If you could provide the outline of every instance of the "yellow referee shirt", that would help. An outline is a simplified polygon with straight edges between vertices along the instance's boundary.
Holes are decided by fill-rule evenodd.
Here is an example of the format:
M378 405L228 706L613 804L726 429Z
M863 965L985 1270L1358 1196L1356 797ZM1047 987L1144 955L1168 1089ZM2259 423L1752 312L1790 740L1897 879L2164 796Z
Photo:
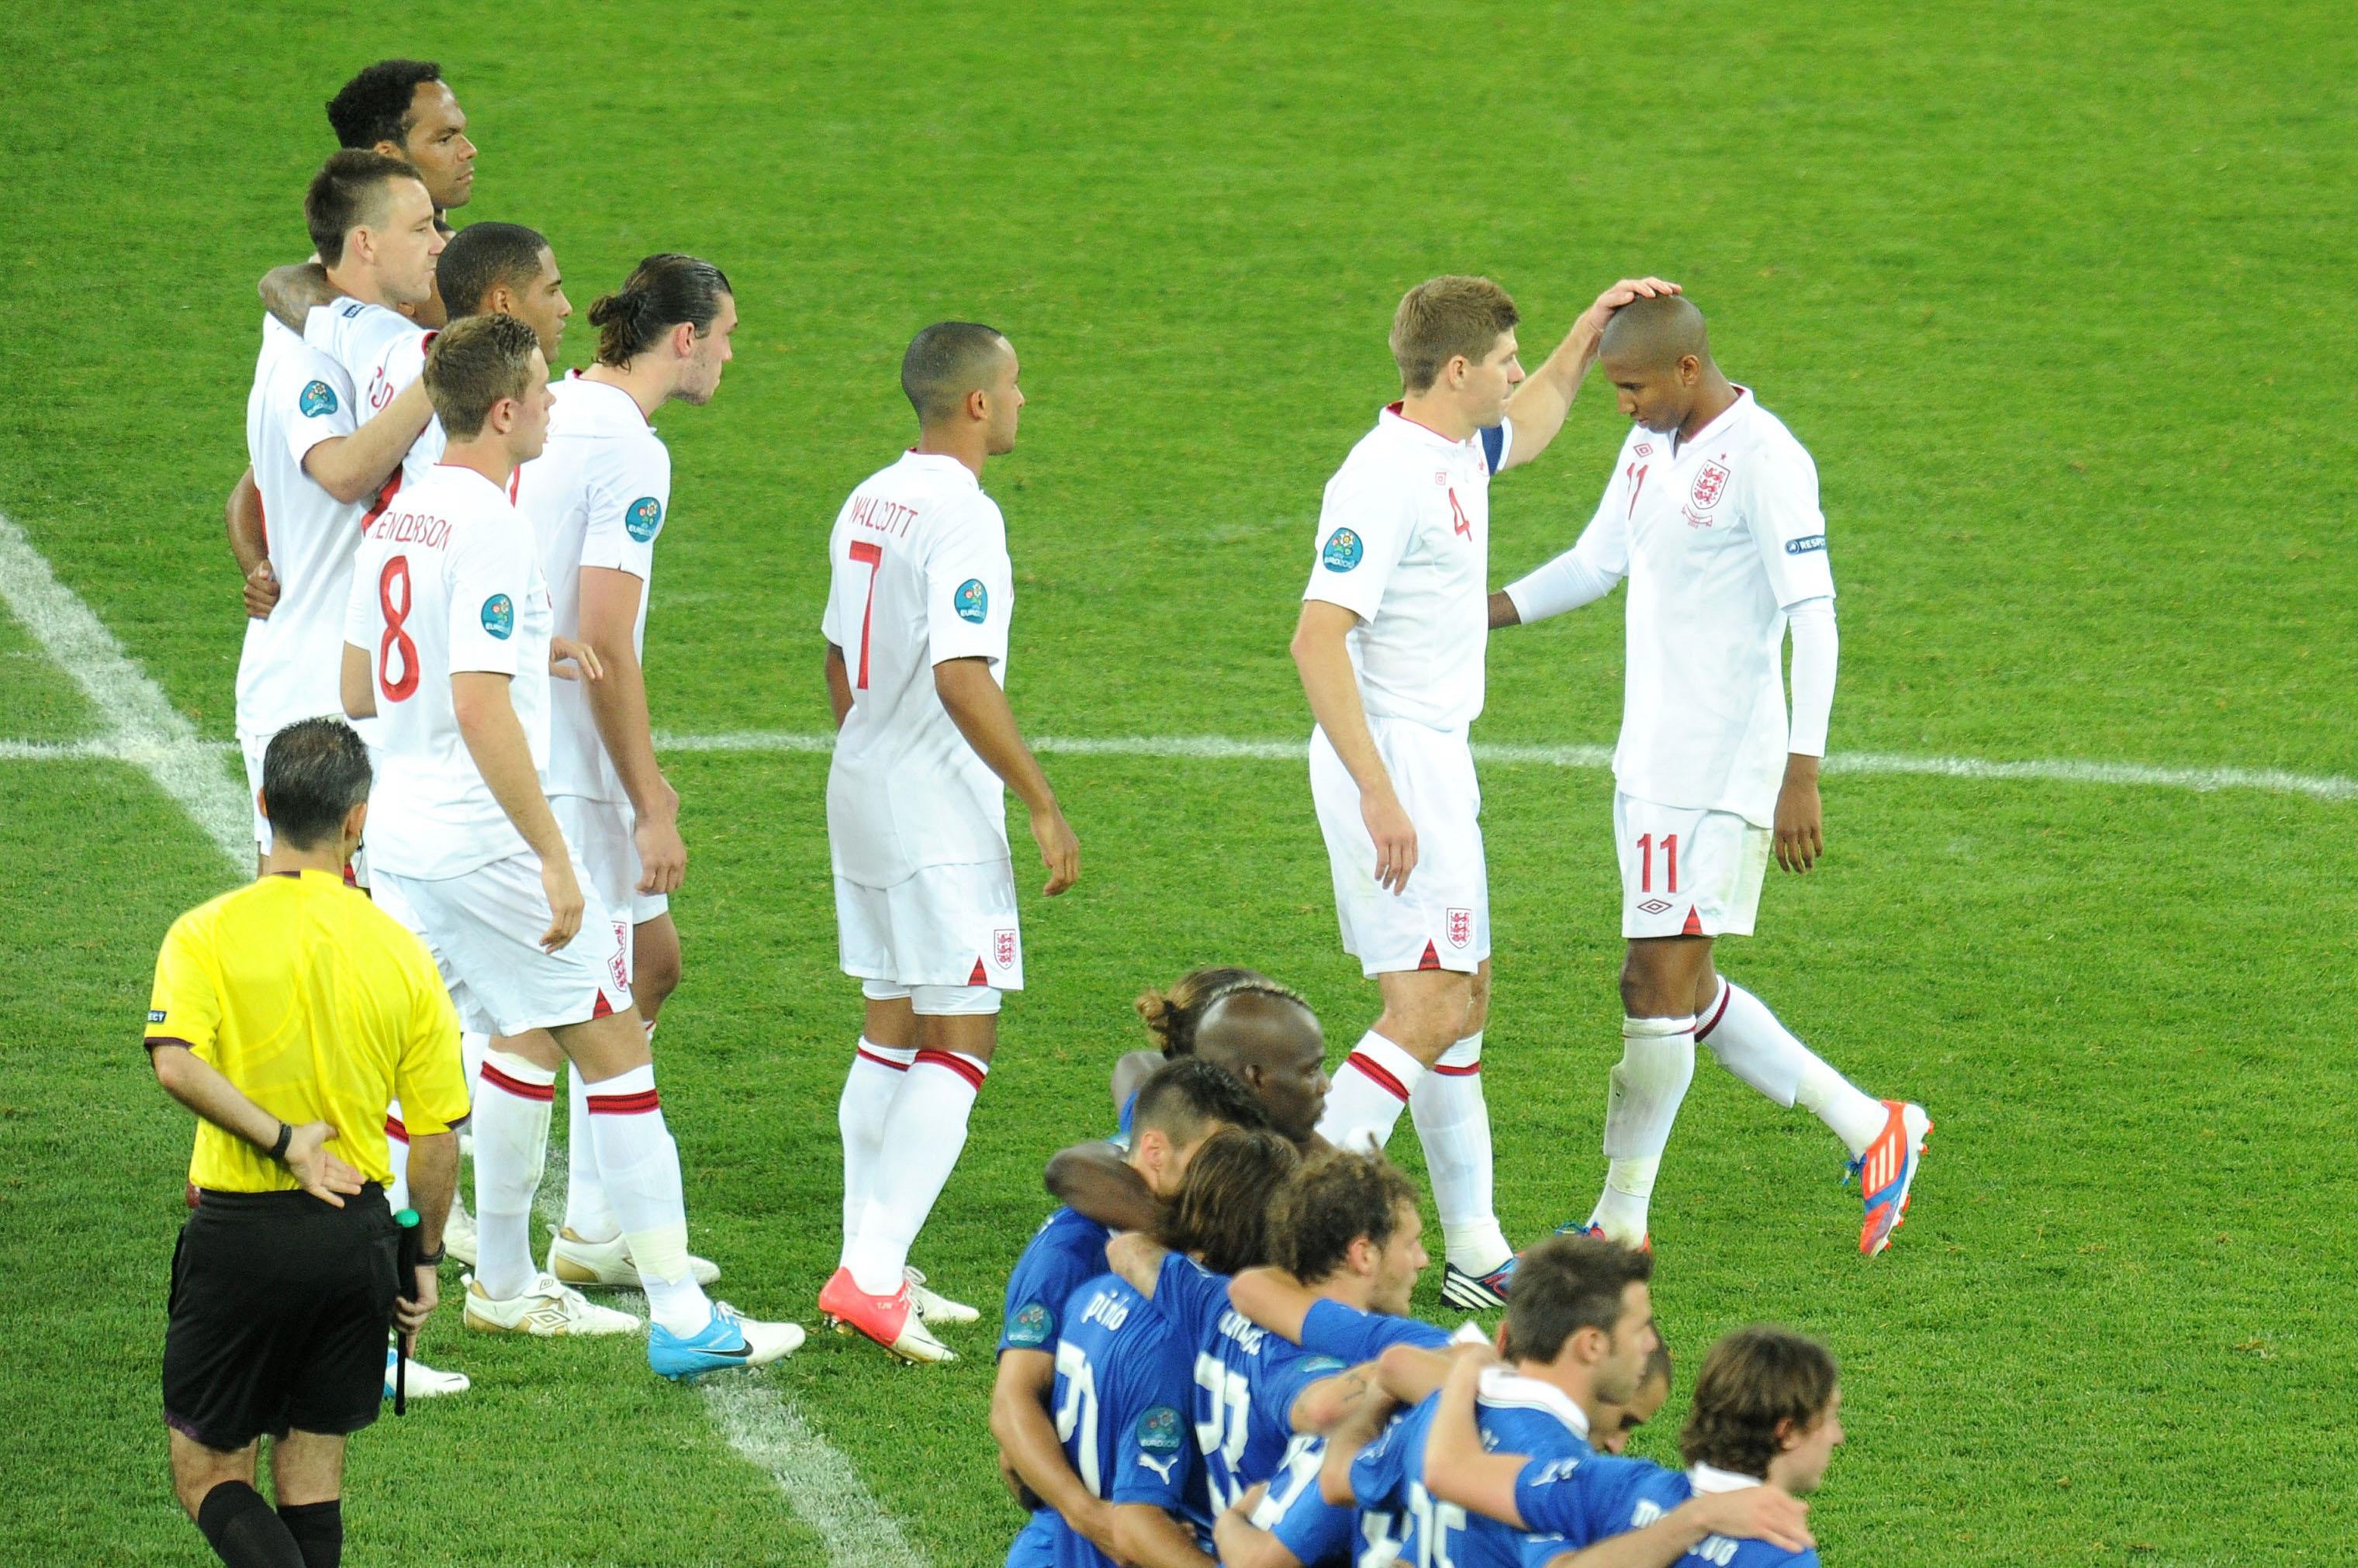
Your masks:
M260 1108L293 1125L323 1119L338 1130L330 1151L372 1180L391 1182L385 1120L389 1100L400 1099L406 1126L415 1134L438 1134L469 1112L457 1017L433 961L416 936L335 874L308 871L269 875L184 914L170 928L159 954L146 1033L147 1045L182 1044L222 1074ZM292 1173L246 1141L200 1119L189 1178L198 1187L242 1193L297 1188Z

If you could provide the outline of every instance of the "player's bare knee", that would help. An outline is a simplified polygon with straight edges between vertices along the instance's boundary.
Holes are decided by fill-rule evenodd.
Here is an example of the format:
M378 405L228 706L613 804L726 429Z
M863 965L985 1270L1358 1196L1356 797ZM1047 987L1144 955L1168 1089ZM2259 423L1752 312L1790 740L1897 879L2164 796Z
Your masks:
M1444 973L1436 975L1419 974L1417 984L1388 986L1383 1012L1376 1023L1376 1032L1428 1067L1464 1035L1469 1015L1471 977Z
M958 1014L923 1012L915 1014L917 1042L921 1049L956 1053L989 1063L995 1050L997 1015L994 1011Z
M619 1011L553 1031L564 1053L580 1072L585 1083L593 1085L647 1065L651 1060L650 1045L635 1005Z
M1462 1027L1460 1039L1482 1032L1486 1027L1491 995L1490 966L1486 959L1472 979L1465 1022Z
M556 1034L548 1030L535 1029L514 1036L492 1035L489 1043L488 1051L515 1056L538 1067L553 1070L564 1065L568 1053Z

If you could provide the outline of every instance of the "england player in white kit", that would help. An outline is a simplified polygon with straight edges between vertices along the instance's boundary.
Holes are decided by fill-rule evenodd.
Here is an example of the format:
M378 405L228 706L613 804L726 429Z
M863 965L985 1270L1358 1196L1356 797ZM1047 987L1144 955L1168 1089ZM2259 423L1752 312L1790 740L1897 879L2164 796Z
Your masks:
M341 691L348 714L381 718L372 835L377 878L395 892L394 911L426 938L461 1011L493 1035L475 1106L479 1257L465 1304L469 1327L546 1336L635 1331L636 1319L597 1306L533 1266L529 1245L532 1196L541 1178L557 1065L568 1057L589 1083L590 1135L654 1319L647 1347L651 1367L672 1378L774 1360L801 1342L798 1326L757 1324L707 1298L690 1271L677 1151L666 1129L625 970L609 945L579 937L607 928L605 909L575 864L544 795L552 655L598 674L594 657L554 634L552 610L529 530L506 494L515 466L542 450L549 405L546 363L531 327L496 313L461 320L437 338L423 372L438 416L453 437L444 461L378 519L359 555L346 624Z
M1526 379L1517 357L1517 310L1506 292L1486 278L1445 276L1417 286L1401 302L1390 337L1405 395L1383 412L1327 485L1293 653L1316 722L1310 751L1312 794L1329 856L1343 942L1381 989L1382 1013L1336 1073L1319 1131L1336 1144L1381 1148L1406 1106L1423 1142L1447 1243L1444 1297L1469 1310L1500 1303L1516 1260L1494 1215L1490 1129L1478 1071L1488 1002L1490 926L1477 784L1466 734L1484 696L1489 478L1538 456L1559 431L1614 306L1671 286L1652 279L1617 284L1583 315L1538 373Z
M1493 626L1531 622L1588 603L1628 578L1626 699L1615 768L1614 828L1623 883L1625 1052L1612 1073L1604 1146L1610 1169L1587 1229L1631 1246L1646 1245L1648 1198L1701 1041L1736 1075L1781 1105L1803 1104L1846 1144L1865 1195L1861 1253L1879 1253L1900 1221L1931 1121L1920 1106L1866 1096L1797 1040L1758 999L1716 973L1713 939L1751 934L1768 860L1804 873L1823 850L1817 774L1825 746L1837 659L1833 584L1813 461L1783 424L1713 362L1701 313L1684 297L1639 300L1614 315L1603 337L1603 365L1633 424L1596 512L1574 548L1492 598ZM1789 625L1792 634L1792 712L1789 722L1779 662Z
M612 936L652 1041L660 1007L679 979L679 941L667 902L683 879L687 853L676 825L679 801L655 759L642 662L655 544L671 515L670 454L649 421L667 402L708 403L729 362L737 310L726 276L708 261L665 253L643 260L619 291L594 303L590 317L601 333L595 364L555 383L547 446L517 471L515 503L532 525L559 634L589 645L603 670L598 681L553 687L548 796L568 843L613 920ZM586 1137L570 1138L565 1220L551 1246L548 1271L568 1283L635 1284L636 1276ZM587 1129L586 1086L571 1074L570 1127ZM718 1271L700 1262L696 1272L708 1284Z
M1003 696L1014 589L1002 515L979 485L986 459L1013 450L1021 405L1016 353L1000 332L974 323L944 322L920 331L904 354L901 382L922 424L919 443L852 492L830 535L826 672L838 730L827 803L843 969L863 983L865 1022L838 1108L845 1155L845 1240L838 1269L819 1295L823 1314L913 1362L954 1360L926 1324L974 1321L975 1310L934 1295L907 1264L908 1252L956 1162L995 1046L1001 993L1023 986L1022 953L1002 791L1011 788L1026 806L1054 896L1078 876L1078 846Z

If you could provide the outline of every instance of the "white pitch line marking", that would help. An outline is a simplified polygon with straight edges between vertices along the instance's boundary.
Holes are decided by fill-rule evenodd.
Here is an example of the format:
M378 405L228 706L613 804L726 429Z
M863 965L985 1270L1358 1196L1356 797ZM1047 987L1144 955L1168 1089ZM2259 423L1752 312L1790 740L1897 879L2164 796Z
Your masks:
M0 743L0 761L114 760L140 767L208 833L240 876L250 874L254 847L251 812L234 745L202 740L79 596L61 582L14 521L0 514L0 597L52 658L74 678L107 721L109 734L100 739L61 743L18 741ZM818 1531L834 1568L925 1568L894 1521L873 1499L845 1456L812 1428L777 1390L750 1375L704 1389L705 1406L736 1452L773 1476L793 1510ZM543 1184L562 1195L562 1178Z
M2305 795L2330 802L2358 800L2358 779L2269 769L2180 767L2061 759L2015 761L1868 752L1837 753L1827 757L1823 769L1828 775L1945 777L1979 780L2121 785L2208 792L2236 789ZM1306 741L1241 740L1215 736L1139 736L1102 738L1043 737L1032 742L1036 752L1050 754L1307 762ZM830 736L781 731L742 731L713 734L657 735L658 749L686 753L736 752L819 753L832 749ZM1472 748L1477 762L1498 765L1541 765L1599 771L1610 767L1612 747L1589 744L1552 746L1478 742Z

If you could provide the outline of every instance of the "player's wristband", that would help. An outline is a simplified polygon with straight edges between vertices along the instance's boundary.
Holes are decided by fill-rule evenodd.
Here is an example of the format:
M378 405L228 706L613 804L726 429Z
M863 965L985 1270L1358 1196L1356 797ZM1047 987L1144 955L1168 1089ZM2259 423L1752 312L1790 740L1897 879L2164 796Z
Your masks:
M292 1125L281 1120L276 1139L267 1152L272 1159L283 1163L291 1143L294 1130Z
M419 1267L438 1267L447 1256L447 1243L439 1246L430 1253L420 1253L416 1260Z

